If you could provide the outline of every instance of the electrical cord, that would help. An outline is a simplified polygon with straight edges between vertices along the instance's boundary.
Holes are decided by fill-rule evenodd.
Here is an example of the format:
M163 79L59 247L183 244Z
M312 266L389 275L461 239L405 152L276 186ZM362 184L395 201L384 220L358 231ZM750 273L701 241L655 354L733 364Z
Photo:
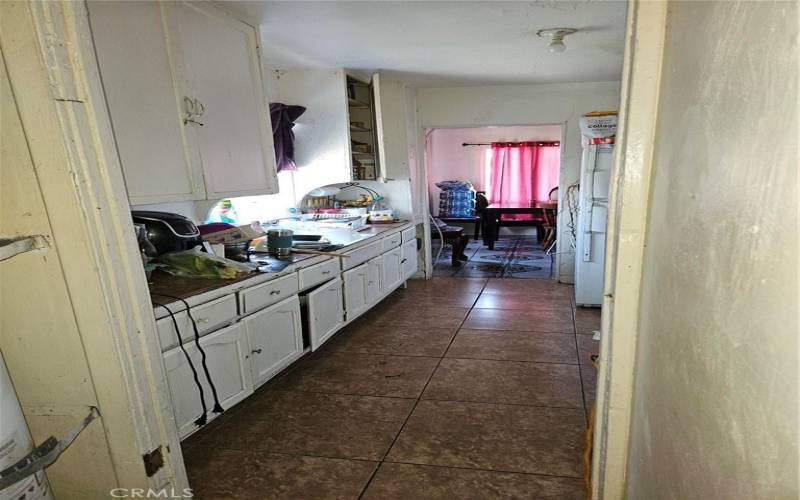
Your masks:
M202 414L194 423L198 426L204 426L207 422L207 407L205 401L204 392L196 369L190 357L183 344L178 323L173 313L166 305L153 301L154 305L159 306L165 309L171 318L176 334L178 341L178 345L185 356L193 376L194 381L198 389L202 410Z
M188 316L192 325L195 339L195 344L201 354L201 364L210 387L214 401L214 405L213 412L222 414L225 411L220 404L217 391L210 374L207 364L207 357L205 352L200 345L200 337L197 325L191 313L189 304L185 299L161 293L156 294L157 295L178 300L184 304Z

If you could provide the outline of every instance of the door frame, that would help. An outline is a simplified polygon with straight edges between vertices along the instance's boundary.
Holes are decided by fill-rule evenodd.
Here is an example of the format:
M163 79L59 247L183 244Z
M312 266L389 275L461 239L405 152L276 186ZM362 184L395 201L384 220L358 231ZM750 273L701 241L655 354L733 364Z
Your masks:
M592 498L614 500L625 497L626 479L638 333L641 282L650 193L655 130L656 126L668 3L643 0L629 0L627 15L618 131L616 137L616 154L611 174L602 318L601 357L597 386L593 460L592 465Z
M97 401L106 440L97 446L107 446L117 485L122 488L148 488L184 491L188 484L145 274L135 238L127 195L96 61L87 9L85 2L54 1L50 2L4 2L0 7L0 45L47 214L59 254L60 262ZM142 456L158 449L163 462L147 475ZM66 456L60 459L77 471L81 464L72 464Z

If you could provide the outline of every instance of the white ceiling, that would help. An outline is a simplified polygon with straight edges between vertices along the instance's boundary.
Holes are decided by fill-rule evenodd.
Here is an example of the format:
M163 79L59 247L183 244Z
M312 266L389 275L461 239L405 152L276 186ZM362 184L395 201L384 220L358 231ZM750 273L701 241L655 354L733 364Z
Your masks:
M383 70L398 74L402 80L417 86L430 86L614 81L620 80L626 5L624 1L602 1L541 0L524 2L488 1L463 2L439 1L238 1L227 3L260 23L264 52L269 68L309 67L340 67L368 71ZM560 54L550 54L545 40L534 35L537 30L552 27L572 27L581 31L566 38L567 51Z

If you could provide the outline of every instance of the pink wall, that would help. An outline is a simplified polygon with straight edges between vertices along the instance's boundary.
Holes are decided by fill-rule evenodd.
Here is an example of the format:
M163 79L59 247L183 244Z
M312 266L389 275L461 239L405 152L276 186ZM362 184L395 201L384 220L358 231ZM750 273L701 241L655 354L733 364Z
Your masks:
M444 180L470 180L477 190L482 190L484 175L484 159L489 146L461 146L465 142L482 142L505 141L511 142L528 141L561 141L561 128L558 124L544 126L519 126L431 129L427 134L429 157L426 161L428 180L428 189L431 201L433 214L438 214L438 200L440 190L434 184Z

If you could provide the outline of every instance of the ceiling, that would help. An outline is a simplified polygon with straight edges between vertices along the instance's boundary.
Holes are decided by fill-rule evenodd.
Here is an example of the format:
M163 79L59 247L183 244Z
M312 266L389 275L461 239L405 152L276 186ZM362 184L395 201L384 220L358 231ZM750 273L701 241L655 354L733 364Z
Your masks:
M541 0L524 2L487 1L471 2L429 1L289 1L227 2L231 7L244 13L260 24L264 53L268 66L274 68L321 67L339 67L367 71L383 70L396 74L403 81L418 87L468 85L618 81L621 73L626 5L624 1L601 1ZM566 37L567 52L559 54L549 53L546 40L535 36L537 30L552 27L568 27L580 29L578 33Z

